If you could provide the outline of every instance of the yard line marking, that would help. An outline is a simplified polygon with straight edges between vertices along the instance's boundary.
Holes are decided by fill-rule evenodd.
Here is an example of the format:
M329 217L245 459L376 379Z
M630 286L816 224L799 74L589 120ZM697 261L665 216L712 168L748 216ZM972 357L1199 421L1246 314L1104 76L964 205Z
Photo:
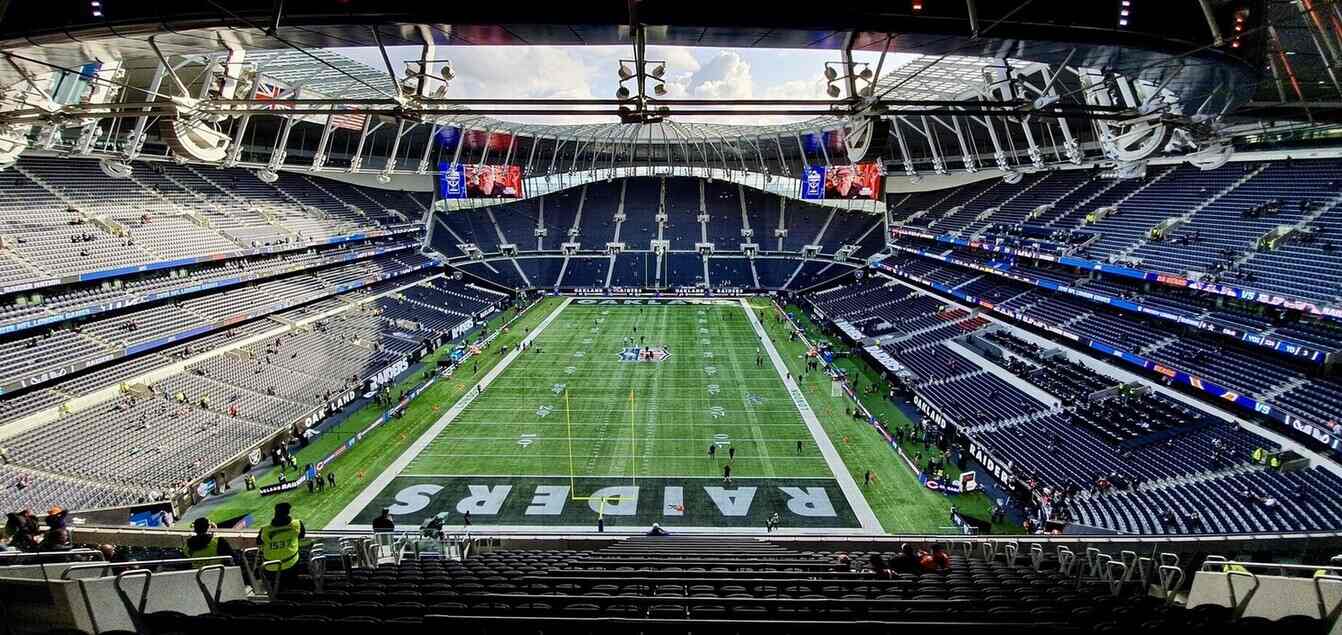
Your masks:
M570 477L566 474L559 475L555 474L541 475L536 474L520 476L516 474L454 474L432 473L404 473L399 476L406 478L535 478L550 478L565 479ZM751 480L809 481L833 481L832 476L812 477L775 477L751 476ZM720 482L722 478L721 475L671 475L654 477L666 479L690 479ZM602 476L578 476L575 478L598 480L609 480L614 477ZM591 531L589 526L585 531Z
M798 409L815 443L836 479L863 529L869 532L883 533L883 529L869 504L846 467L801 390L786 368L782 358L749 304L744 298L739 302L777 373Z
M375 478L328 523L327 528L340 528L348 526L355 516L370 504L374 498L446 429L480 394L480 390L469 390L423 434ZM518 346L508 353L477 383L476 387L485 387L505 371L509 365L521 355L522 347ZM528 344L541 334L572 302L574 298L568 297L539 323L521 342Z

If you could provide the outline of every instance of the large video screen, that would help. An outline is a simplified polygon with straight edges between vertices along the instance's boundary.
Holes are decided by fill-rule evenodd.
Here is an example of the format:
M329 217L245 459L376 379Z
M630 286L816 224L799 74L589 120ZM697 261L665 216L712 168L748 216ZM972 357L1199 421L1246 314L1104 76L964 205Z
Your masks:
M441 173L438 180L438 198L443 199L515 199L524 197L521 167L514 165L467 165L445 163L440 164Z
M880 200L882 182L879 164L873 162L844 166L807 166L803 175L802 199L857 199Z

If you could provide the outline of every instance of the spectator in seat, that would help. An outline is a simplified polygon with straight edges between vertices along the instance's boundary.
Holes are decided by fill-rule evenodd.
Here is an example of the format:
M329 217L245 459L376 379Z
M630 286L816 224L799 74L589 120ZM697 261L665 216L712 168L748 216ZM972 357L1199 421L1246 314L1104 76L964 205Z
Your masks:
M849 572L852 568L850 557L846 554L840 554L834 569L837 572Z
M924 572L943 572L949 570L950 566L949 556L942 545L938 544L933 544L929 550L920 552L918 562L920 570Z
M13 549L24 552L32 552L37 550L39 529L36 517L27 509L7 514L7 520L3 536L8 538L8 546Z
M395 523L390 517L390 513L388 508L384 508L379 516L372 521L372 530L377 533L394 532L395 528Z
M666 536L670 533L660 527L659 523L653 523L650 529L645 535L652 536Z
M66 523L67 511L58 506L54 506L49 510L45 521L48 528L38 546L38 551L59 551L71 549L70 535Z
M879 554L873 554L870 557L867 571L871 573L878 579L893 579L893 573L884 560Z
M897 573L916 573L919 568L918 557L914 547L908 543L903 543L900 547L900 553L893 560L891 564L891 569Z

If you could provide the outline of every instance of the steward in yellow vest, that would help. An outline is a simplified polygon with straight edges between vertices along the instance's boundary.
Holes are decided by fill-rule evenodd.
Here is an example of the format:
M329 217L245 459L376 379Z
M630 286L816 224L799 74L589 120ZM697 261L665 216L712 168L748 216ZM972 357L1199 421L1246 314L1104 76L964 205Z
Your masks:
M263 562L278 561L264 566L264 570L270 573L290 573L298 563L300 558L300 540L305 537L305 528L301 520L293 519L290 515L291 507L289 503L278 503L275 507L275 514L271 524L262 527L258 535L258 545L261 549Z
M187 539L184 548L185 558L203 558L221 556L233 556L233 551L230 545L223 539L213 535L210 530L214 528L208 518L202 517L196 519L193 524L194 535ZM228 565L232 563L225 561L213 561L211 562L193 562L192 567L199 568L214 564L221 564Z

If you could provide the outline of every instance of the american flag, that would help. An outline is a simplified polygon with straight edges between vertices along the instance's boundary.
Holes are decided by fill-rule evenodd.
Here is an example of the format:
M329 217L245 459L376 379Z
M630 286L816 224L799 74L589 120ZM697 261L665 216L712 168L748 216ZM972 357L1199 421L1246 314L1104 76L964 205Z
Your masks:
M274 101L292 99L294 98L295 91L287 87L272 80L261 80L257 87L255 97L256 101ZM292 109L292 105L282 104L260 104L258 107L271 110L278 110L282 109L287 110Z
M330 118L330 125L334 127L358 131L362 130L364 126L366 115L360 114L333 114Z

